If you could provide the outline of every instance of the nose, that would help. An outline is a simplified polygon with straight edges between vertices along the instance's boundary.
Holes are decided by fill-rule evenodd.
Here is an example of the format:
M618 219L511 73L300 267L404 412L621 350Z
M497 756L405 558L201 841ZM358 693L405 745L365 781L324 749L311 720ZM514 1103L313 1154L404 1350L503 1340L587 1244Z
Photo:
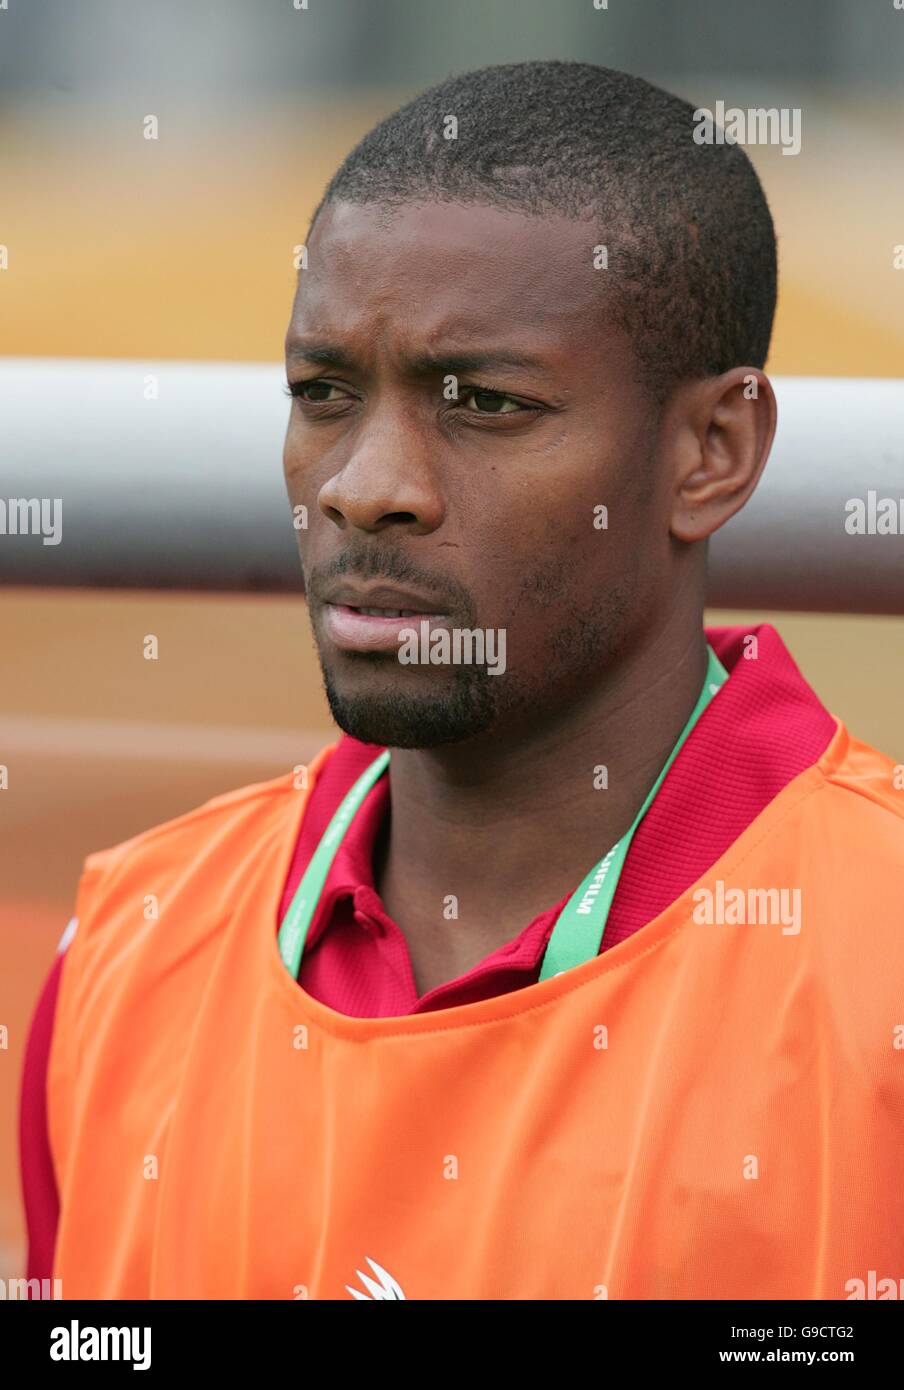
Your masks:
M365 532L377 533L400 526L413 535L426 534L438 528L444 517L444 503L429 445L422 430L410 420L386 408L360 425L349 456L343 466L324 483L318 495L318 503L323 513L341 529L352 527Z

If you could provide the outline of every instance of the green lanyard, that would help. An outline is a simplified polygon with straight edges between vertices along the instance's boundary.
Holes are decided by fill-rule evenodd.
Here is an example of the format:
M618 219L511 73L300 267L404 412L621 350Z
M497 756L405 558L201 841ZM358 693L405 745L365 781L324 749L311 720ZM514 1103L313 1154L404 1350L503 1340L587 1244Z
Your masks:
M548 941L539 977L541 981L581 964L598 955L615 890L634 834L673 762L702 713L729 676L712 649L708 646L708 665L700 695L689 718L629 830L590 871L563 908ZM297 980L307 935L322 889L343 837L369 791L388 766L391 754L385 749L358 778L334 814L303 875L278 932L280 956L292 976Z

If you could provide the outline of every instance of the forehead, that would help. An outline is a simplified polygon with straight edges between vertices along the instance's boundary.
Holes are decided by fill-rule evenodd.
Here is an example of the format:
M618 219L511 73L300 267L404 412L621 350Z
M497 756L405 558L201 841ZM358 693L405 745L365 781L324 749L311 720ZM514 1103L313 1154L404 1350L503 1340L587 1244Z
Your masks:
M594 249L599 240L594 223L558 216L535 216L483 204L411 203L392 210L378 204L328 203L318 218L308 246L308 269L300 272L292 324L294 333L404 332L428 347L446 339L520 335L572 347L592 322L597 333L606 327L602 278L607 272L594 268Z

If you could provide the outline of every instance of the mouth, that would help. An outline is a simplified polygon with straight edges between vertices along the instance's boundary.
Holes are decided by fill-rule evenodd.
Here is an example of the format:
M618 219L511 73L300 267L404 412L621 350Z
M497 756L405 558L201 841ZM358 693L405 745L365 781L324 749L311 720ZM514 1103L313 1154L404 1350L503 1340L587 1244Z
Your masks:
M429 600L416 594L384 588L365 592L347 586L333 592L323 606L325 632L330 641L340 650L368 652L399 652L399 636L405 629L416 628L420 637L424 621L430 628L448 625L448 615L431 608Z
M324 607L326 634L335 646L346 651L385 652L398 652L400 634L406 629L416 628L420 637L422 623L427 622L431 628L446 625L446 615L413 610L384 609L370 606L360 608L349 605L327 603Z

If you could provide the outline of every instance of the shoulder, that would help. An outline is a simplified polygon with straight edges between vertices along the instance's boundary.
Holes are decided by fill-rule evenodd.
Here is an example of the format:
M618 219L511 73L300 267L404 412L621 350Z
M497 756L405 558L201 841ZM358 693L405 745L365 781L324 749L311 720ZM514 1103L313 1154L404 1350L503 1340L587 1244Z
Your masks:
M215 882L222 897L239 891L249 863L278 839L291 833L289 822L303 819L311 792L336 745L330 743L311 760L272 779L256 782L216 795L195 808L85 857L76 893L74 915L79 924L65 954L83 961L114 948L133 933L125 925L139 911L147 911L149 918L173 921L196 923L196 900ZM165 914L165 906L175 910Z
M91 852L84 858L82 882L95 883L101 878L114 878L134 866L152 859L164 861L171 855L176 863L187 852L201 857L222 847L224 837L243 839L251 827L292 808L307 797L324 765L337 745L331 744L321 749L313 759L273 778L248 784L214 796L189 811L148 828L109 847Z
M822 778L813 782L814 794L800 802L800 819L789 827L785 866L789 883L801 888L802 910L812 928L807 937L832 980L839 1011L857 1005L848 1021L851 1031L881 1025L888 1031L892 1015L899 1022L900 987L904 965L904 943L900 907L904 867L904 768L894 759L853 736L842 725L817 765Z
M839 723L838 732L817 765L822 771L832 807L846 832L857 837L869 837L875 850L886 849L896 856L904 858L904 764L852 735Z
M307 764L270 779L249 784L212 797L191 810L87 856L79 879L74 915L78 925L66 947L54 1032L65 1040L55 1050L67 1054L66 1039L81 1029L84 1018L98 1021L93 1031L101 1035L100 1019L121 1008L154 1008L154 996L166 992L167 1001L198 990L235 904L241 901L255 868L266 861L278 877L320 771L335 745L329 745ZM168 987L177 976L183 985L175 992Z

